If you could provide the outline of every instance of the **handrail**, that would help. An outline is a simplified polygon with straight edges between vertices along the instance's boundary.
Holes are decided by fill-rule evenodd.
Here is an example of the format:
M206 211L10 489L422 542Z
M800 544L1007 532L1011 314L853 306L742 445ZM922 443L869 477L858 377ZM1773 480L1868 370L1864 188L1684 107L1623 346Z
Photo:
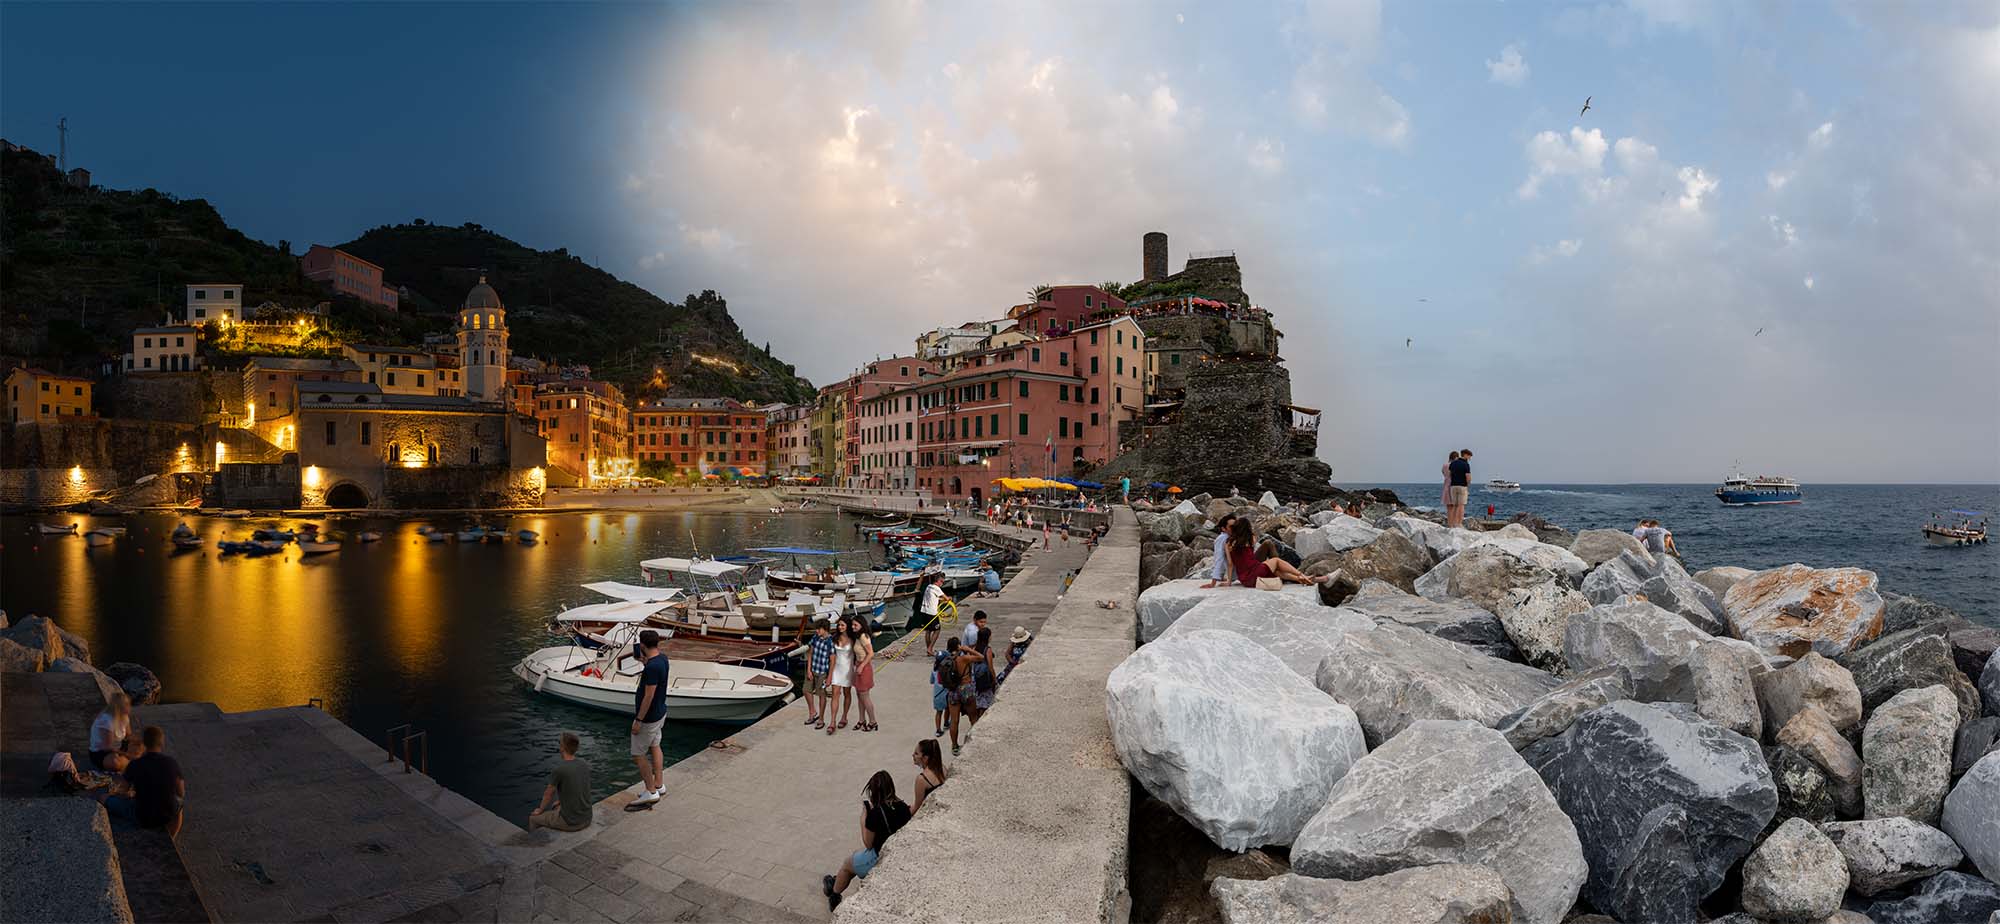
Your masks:
M404 771L407 775L412 770L410 754L411 744L414 740L422 744L419 768L424 775L428 777L428 746L427 731L418 731L403 738L404 751L403 755Z

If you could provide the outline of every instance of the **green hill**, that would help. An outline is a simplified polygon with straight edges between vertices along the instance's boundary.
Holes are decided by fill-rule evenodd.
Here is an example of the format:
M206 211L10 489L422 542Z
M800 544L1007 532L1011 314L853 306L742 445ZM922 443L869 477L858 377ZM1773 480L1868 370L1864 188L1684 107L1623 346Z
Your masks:
M594 267L564 250L537 251L474 224L453 227L420 222L375 228L340 248L384 267L385 278L412 291L405 313L436 318L441 330L482 272L506 305L515 354L591 365L593 377L619 384L631 397L680 396L724 396L767 402L808 400L813 387L768 351L747 341L720 295L708 290L674 303Z

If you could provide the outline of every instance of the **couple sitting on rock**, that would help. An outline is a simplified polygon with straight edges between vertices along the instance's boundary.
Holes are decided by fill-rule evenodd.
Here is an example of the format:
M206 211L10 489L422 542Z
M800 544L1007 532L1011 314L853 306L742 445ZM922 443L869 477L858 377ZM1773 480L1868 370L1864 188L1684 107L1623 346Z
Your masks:
M1276 541L1268 539L1259 544L1248 516L1230 514L1224 517L1216 543L1217 556L1211 580L1207 586L1215 586L1223 581L1225 563L1234 579L1245 587L1276 590L1284 583L1307 584L1322 584L1332 580L1331 575L1315 578L1306 576L1278 554Z

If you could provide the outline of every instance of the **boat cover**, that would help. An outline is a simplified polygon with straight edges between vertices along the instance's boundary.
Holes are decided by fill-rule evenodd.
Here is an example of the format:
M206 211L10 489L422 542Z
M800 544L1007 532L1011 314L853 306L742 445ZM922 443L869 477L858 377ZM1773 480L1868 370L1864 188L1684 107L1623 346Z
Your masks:
M712 560L697 560L684 558L668 557L641 561L641 568L647 571L657 571L675 574L687 574L698 577L717 579L739 575L748 569L744 565Z
M615 581L600 581L580 585L585 589L590 590L615 599L628 602L645 602L666 601L678 598L683 593L679 588L636 585Z

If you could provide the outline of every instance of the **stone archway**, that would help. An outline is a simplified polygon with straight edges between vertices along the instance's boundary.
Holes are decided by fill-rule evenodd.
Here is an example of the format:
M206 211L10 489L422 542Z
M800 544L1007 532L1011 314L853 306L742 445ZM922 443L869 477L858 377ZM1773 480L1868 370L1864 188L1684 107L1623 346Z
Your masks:
M326 494L324 504L331 508L364 508L370 505L365 490L352 482L342 482L333 486Z

